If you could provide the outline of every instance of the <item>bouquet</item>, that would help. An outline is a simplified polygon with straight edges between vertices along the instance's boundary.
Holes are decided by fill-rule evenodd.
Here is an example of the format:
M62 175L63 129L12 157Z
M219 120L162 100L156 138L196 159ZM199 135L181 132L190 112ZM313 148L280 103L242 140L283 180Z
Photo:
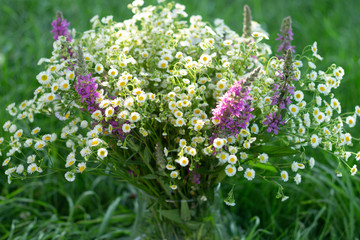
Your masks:
M345 71L334 64L325 70L318 70L316 64L321 61L316 42L308 46L299 55L291 44L293 37L290 17L284 18L278 38L279 45L275 56L266 41L270 36L257 22L252 21L249 6L244 6L244 23L242 35L237 34L220 19L216 19L213 25L204 22L200 16L188 16L183 5L162 0L155 6L143 6L144 1L136 0L128 6L134 14L132 18L118 23L110 16L100 18L96 16L91 19L92 29L81 33L68 29L70 23L59 13L52 23L54 39L52 56L38 61L45 68L35 77L39 84L33 98L8 105L7 110L13 118L3 125L4 131L10 133L0 138L2 165L9 182L62 171L66 180L72 182L81 174L91 173L110 176L134 186L139 191L139 199L145 203L155 228L146 230L145 237L159 236L163 238L186 237L210 238L215 220L211 217L218 205L220 185L228 185L229 191L224 201L226 205L235 206L236 185L256 179L268 181L278 186L277 198L285 201L284 182L302 183L302 171L309 171L317 164L312 154L316 151L327 151L339 165L333 172L341 176L343 168L352 175L357 173L356 161L360 160L360 153L351 148L358 138L353 138L347 130L354 127L360 112L358 105L352 113L342 113L340 102L331 91L339 87ZM55 132L44 132L35 119L42 116L54 117L59 121ZM53 148L61 150L54 157Z

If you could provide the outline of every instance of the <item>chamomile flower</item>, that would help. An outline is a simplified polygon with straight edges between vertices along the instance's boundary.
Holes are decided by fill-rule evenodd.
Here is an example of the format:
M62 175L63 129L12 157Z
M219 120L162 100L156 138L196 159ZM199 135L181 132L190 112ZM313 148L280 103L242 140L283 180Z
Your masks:
M101 74L103 72L104 68L102 64L100 63L99 63L95 65L95 69L96 73Z
M72 158L68 158L66 162L65 167L67 168L75 164L76 160L75 158L71 157Z
M159 68L164 69L168 67L168 61L164 60L160 60L157 65L158 67Z
M170 177L173 178L177 178L179 176L179 172L177 171L173 171L170 173Z
M256 134L260 133L259 132L259 128L257 124L255 122L251 127L251 133Z
M31 174L35 172L36 171L38 167L35 163L31 163L28 167L27 169L27 173Z
M283 170L283 172L282 170L280 174L282 181L287 182L289 178L287 171Z
M31 164L31 163L35 162L36 156L35 154L28 156L27 159L27 164Z
M234 154L228 156L228 160L227 160L229 164L233 164L232 165L236 163L238 159L237 159L236 155L232 155Z
M172 190L176 190L178 188L177 185L173 184L174 185L170 185L170 187Z
M213 146L218 149L220 149L224 146L225 142L225 139L219 138L215 138L213 142Z
M236 173L236 168L232 165L230 164L226 166L225 171L226 175L232 177L230 176L234 176Z
M19 139L23 134L23 130L21 129L20 129L16 131L14 135L15 138Z
M310 139L311 146L314 148L318 147L321 142L321 140L317 135L313 134Z
M75 170L79 173L82 173L86 168L86 163L84 162L82 162L77 165L77 170Z
M289 107L289 111L294 115L296 116L297 115L299 111L299 107L297 105L291 104Z
M34 146L36 150L42 150L46 145L47 144L43 141L37 141Z
M137 112L132 112L130 115L129 120L132 124L133 123L140 121L141 117L139 113Z
M355 157L356 161L359 161L360 159L360 150L356 155Z
M61 90L66 91L70 89L70 85L68 80L62 80L59 84L60 91Z
M350 128L351 126L351 128L355 126L356 122L356 118L352 116L348 116L346 119L346 123L347 123Z
M177 168L175 166L171 164L167 164L166 167L167 170L174 170Z
M189 163L189 161L187 157L182 157L177 160L177 161L180 165L180 166L184 167L188 165Z
M310 168L313 168L315 165L315 160L312 156L309 160L309 164Z
M2 166L4 166L8 165L11 159L9 156L8 158L7 158L3 161Z
M108 152L106 148L100 148L99 150L98 148L97 154L99 158L104 159L106 156L107 158Z
M254 179L255 177L255 171L253 169L247 168L244 174L244 177L248 180L250 181Z
M117 75L118 77L118 70L114 68L112 68L108 71L108 75L115 78Z
M105 112L105 116L108 117L108 118L113 116L115 111L113 107L109 107L107 108L106 108Z
M301 182L301 175L298 173L297 173L294 178L294 181L297 183L295 184L300 184Z
M51 75L46 72L40 72L36 77L36 78L40 84L45 85L50 83L51 81Z
M294 96L295 101L300 102L302 101L304 97L304 93L302 91L298 90L299 91L295 91L293 96Z
M65 173L65 179L70 182L76 181L75 180L75 173L74 173L70 171L69 171Z
M269 159L268 154L264 153L263 153L259 155L258 158L259 159L261 163L266 163L268 160Z
M211 61L211 59L212 59L210 55L206 54L202 54L200 57L199 62L204 65L208 65Z

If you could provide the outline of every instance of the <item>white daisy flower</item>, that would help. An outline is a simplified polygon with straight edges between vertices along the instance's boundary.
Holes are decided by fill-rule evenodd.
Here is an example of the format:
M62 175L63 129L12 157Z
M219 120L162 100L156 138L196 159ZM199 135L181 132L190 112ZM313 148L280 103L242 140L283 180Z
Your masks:
M183 167L187 166L189 163L189 161L187 157L182 157L178 159L177 162Z
M309 164L310 168L313 168L315 165L315 160L312 156L309 160Z
M236 169L232 164L231 166L230 164L226 166L225 171L226 175L232 177L230 176L234 176L236 173Z
M351 128L355 126L356 122L356 118L352 116L348 116L346 119L346 123L347 123L350 128L351 126Z
M173 171L170 173L170 177L173 178L177 178L179 174L179 172L177 171Z
M250 181L254 179L255 177L255 171L252 169L247 168L244 174L244 177L248 180Z
M102 64L99 63L95 65L95 69L96 73L101 74L103 72L104 68Z
M283 170L284 171L280 171L282 172L280 173L282 181L287 182L289 178L288 175L287 171Z
M215 138L213 142L213 146L218 149L221 149L224 145L226 142L226 140L222 138Z
M301 175L298 173L297 173L294 178L294 181L297 183L295 184L300 184L301 182Z
M228 160L227 160L229 164L233 164L232 165L236 163L238 159L237 159L236 155L229 155L228 158Z
M304 93L302 91L298 90L299 91L294 92L294 96L293 94L295 101L300 102L302 101L304 97Z
M99 158L104 159L106 156L107 158L108 153L107 149L103 148L99 148L101 149L98 149L97 154Z
M75 179L75 173L69 171L65 173L65 179L70 182L73 182Z
M258 158L259 159L261 163L266 163L267 162L269 157L268 158L268 154L264 153L263 153L259 155Z

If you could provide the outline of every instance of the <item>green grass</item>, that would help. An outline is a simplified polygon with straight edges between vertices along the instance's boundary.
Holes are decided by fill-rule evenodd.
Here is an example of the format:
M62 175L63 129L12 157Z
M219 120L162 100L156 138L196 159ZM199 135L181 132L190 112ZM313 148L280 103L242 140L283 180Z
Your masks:
M134 206L131 189L111 179L92 176L85 176L74 183L67 183L61 174L53 175L39 181L29 181L7 185L5 175L0 171L0 239L110 239L128 235L135 216L132 210ZM261 183L251 183L243 182L236 189L237 206L225 212L225 226L229 235L234 236L238 239L353 239L360 235L360 231L357 225L360 221L359 178L346 176L337 178L329 165L328 156L317 157L318 163L311 175L304 175L300 186L288 186L287 194L291 196L287 202L281 202L275 199L277 189L272 185ZM245 3L249 4L252 10L254 20L258 21L270 34L269 44L275 46L274 39L280 27L282 18L291 15L293 20L294 43L299 50L317 40L320 54L325 58L320 66L326 67L334 63L343 67L346 73L341 88L337 90L343 105L344 111L351 111L355 105L359 104L360 84L360 51L358 51L360 5L357 0L342 1L338 0L310 0L296 1L276 0L272 1L262 0L245 1L241 0L183 0L189 14L202 15L205 20L211 21L216 18L223 18L230 27L238 32L242 30L242 8ZM89 20L95 13L101 16L114 15L115 20L123 20L132 15L126 6L130 1L103 1L89 0L74 1L4 0L0 4L0 95L1 99L0 116L1 125L9 117L4 109L11 102L20 102L31 97L37 83L35 76L42 69L36 65L39 58L49 56L52 48L51 23L57 10L61 10L74 28L81 32L90 27Z

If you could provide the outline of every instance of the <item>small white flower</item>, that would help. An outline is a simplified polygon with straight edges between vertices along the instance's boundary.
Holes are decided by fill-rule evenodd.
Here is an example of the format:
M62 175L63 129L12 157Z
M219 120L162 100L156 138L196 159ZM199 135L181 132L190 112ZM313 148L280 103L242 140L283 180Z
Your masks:
M354 176L357 172L357 167L358 166L354 165L353 166L351 169L351 175Z
M263 153L257 157L259 158L261 163L266 163L267 162L269 157L268 158L268 154L264 153Z
M176 161L183 167L187 166L189 163L189 161L187 157L182 157Z
M294 96L293 94L295 101L300 102L303 100L304 96L303 92L299 90L295 92L294 91Z
M34 163L33 163L29 165L27 169L27 172L30 174L34 173L37 169L37 165Z
M125 123L125 124L122 125L122 131L125 133L127 133L131 131L131 127L130 124Z
M95 65L95 71L99 74L101 74L103 72L104 68L102 64L99 63Z
M78 164L77 167L77 172L82 173L86 168L86 163L84 162L82 162Z
M115 111L113 107L108 107L105 111L105 116L108 117L112 117L113 116Z
M65 173L65 179L70 182L73 182L75 179L75 173L69 171Z
M224 145L226 140L221 138L215 138L213 142L213 146L218 149L222 148Z
M173 171L170 173L170 177L173 178L177 178L179 174L179 172L177 171Z
M301 175L298 173L297 173L294 178L294 180L296 183L297 184L301 183Z
M299 168L298 163L295 161L294 160L291 166L291 170L294 172L297 172Z
M161 60L159 61L157 66L162 69L164 69L168 67L168 62L165 60Z
M132 123L138 122L141 118L140 114L137 112L133 112L130 114L129 121Z
M287 171L283 170L284 171L280 171L282 172L280 173L282 181L287 182L288 180L288 175Z
M309 164L310 168L313 168L315 165L315 160L312 156L309 160Z
M310 142L312 147L314 148L318 147L321 142L321 140L317 135L313 134L311 137L311 138Z
M108 153L107 149L103 148L99 148L101 149L98 149L97 153L98 157L100 157L101 159L105 159L103 158L107 157Z
M244 177L248 180L250 181L254 179L255 177L255 171L252 169L247 168L244 174Z
M22 174L24 170L24 166L21 164L17 166L16 171L17 174Z
M114 68L112 68L108 71L108 75L112 77L116 77L118 74L118 70Z
M356 122L356 118L352 116L348 116L346 119L346 123L350 126L348 127L352 127L351 128L355 126Z
M236 163L238 159L237 159L236 155L229 155L228 158L228 163L231 164L235 164Z
M232 165L229 164L225 169L225 172L227 176L231 176L230 177L235 175L236 173L236 168Z
M294 115L296 116L299 111L299 107L297 105L291 104L289 107L289 111Z

